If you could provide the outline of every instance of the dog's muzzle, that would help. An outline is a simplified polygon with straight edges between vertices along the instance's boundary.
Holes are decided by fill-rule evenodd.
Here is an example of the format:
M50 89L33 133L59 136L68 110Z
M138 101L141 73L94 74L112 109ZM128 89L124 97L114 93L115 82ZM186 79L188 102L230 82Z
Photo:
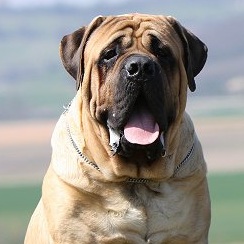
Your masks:
M120 78L115 88L114 105L109 112L108 120L107 124L109 129L110 137L110 144L113 152L124 156L129 157L136 151L144 151L147 159L151 161L155 160L159 155L165 154L164 147L164 141L163 137L165 125L165 116L162 116L162 108L164 107L163 80L161 69L158 63L148 56L144 55L134 54L125 59L121 67Z

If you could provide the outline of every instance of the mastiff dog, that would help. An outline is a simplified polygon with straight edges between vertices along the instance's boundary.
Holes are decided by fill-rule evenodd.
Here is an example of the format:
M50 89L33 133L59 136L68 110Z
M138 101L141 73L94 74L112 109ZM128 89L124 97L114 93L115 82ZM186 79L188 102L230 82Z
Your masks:
M207 56L207 48L203 42L172 17L137 14L130 14L118 16L97 17L88 26L82 27L73 33L63 37L60 46L60 55L65 69L76 80L77 94L60 117L52 136L52 154L50 166L44 178L41 199L30 221L25 239L25 244L82 244L113 244L126 243L130 244L193 243L208 243L208 232L210 224L210 201L206 175L206 165L201 146L189 116L185 111L188 87L191 92L196 89L195 78L204 66Z

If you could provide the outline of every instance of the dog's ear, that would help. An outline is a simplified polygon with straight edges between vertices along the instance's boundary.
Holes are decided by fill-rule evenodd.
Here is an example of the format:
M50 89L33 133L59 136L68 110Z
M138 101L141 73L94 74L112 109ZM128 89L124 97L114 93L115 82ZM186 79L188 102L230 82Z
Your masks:
M87 26L82 27L76 31L68 35L64 36L60 44L60 56L63 64L65 68L68 72L76 81L76 89L78 90L82 81L84 72L84 58L83 60L84 50L85 46L90 36L96 28L98 28L105 19L105 17L99 16L98 16Z
M200 72L204 66L207 58L207 54L208 50L207 46L197 37L195 35L185 28L177 21L174 18L170 17L171 22L174 29L177 33L179 36L182 42L184 50L184 63L187 75L189 89L193 92L196 88L196 84L194 79Z

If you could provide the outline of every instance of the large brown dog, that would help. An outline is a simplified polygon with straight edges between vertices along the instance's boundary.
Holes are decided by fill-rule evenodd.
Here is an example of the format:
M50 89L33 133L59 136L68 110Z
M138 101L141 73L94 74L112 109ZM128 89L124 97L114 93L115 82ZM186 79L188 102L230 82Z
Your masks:
M197 138L193 125L185 110L188 86L192 92L195 88L194 77L200 72L206 62L207 48L197 37L183 27L172 17L132 14L123 16L97 17L88 25L63 38L60 48L61 57L65 68L76 79L78 92L72 102L66 109L57 124L52 137L52 146L53 150L51 164L43 182L42 197L31 219L25 240L25 244L78 243L114 243L156 244L163 243L207 243L210 220L210 203L206 175L206 167L200 143Z

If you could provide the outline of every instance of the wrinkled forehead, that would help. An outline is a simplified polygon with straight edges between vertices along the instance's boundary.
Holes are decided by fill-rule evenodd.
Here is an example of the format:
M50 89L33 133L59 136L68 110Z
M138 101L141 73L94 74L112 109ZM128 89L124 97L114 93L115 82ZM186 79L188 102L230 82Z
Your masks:
M146 15L136 14L131 15L110 16L97 28L91 36L88 43L87 52L89 53L97 49L96 52L101 51L116 40L119 39L121 40L123 45L128 47L138 40L143 46L148 47L150 44L151 37L154 36L164 43L172 46L175 43L177 43L178 35L177 35L169 21L170 17Z

